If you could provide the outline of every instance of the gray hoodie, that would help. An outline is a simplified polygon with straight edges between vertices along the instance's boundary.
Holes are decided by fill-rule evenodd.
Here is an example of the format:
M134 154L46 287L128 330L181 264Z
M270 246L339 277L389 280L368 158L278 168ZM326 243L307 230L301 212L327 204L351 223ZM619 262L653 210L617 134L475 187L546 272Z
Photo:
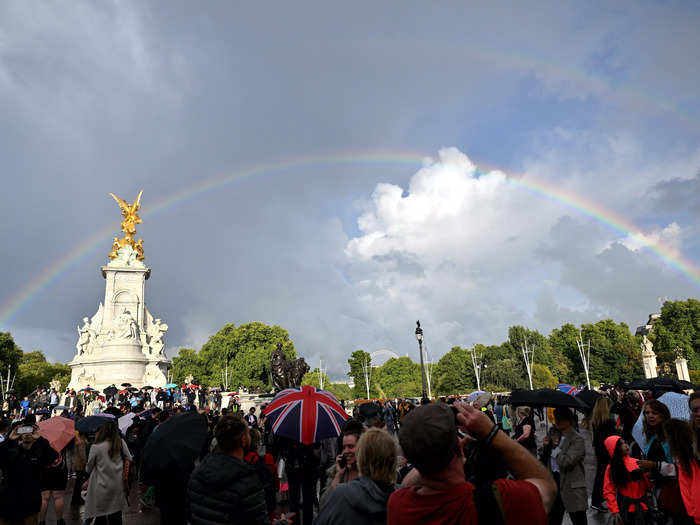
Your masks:
M356 525L361 524L384 525L386 521L386 515L387 503L391 492L383 490L370 478L361 476L347 483L338 485L328 496L313 525Z

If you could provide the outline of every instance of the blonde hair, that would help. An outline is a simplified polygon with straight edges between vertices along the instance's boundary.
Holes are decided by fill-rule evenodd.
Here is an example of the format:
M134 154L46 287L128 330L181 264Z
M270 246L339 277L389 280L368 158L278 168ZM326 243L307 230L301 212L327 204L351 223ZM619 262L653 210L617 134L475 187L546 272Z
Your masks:
M605 397L600 397L596 402L593 409L591 417L591 424L593 429L597 429L599 426L610 418L610 405L608 399Z
M519 406L516 410L516 415L517 415L519 419L523 419L529 417L531 413L531 409L529 407L525 406Z
M384 430L377 428L370 428L362 434L357 444L357 463L360 474L373 480L393 484L396 482L397 474L397 446L395 440Z

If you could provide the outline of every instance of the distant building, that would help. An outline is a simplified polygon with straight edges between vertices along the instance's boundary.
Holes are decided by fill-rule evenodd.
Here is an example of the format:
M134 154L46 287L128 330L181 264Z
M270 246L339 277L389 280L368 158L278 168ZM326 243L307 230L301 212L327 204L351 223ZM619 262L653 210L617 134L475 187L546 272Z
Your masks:
M644 325L637 327L635 335L640 336L644 336L649 334L652 330L654 323L661 317L661 313L653 313L649 315L648 322Z

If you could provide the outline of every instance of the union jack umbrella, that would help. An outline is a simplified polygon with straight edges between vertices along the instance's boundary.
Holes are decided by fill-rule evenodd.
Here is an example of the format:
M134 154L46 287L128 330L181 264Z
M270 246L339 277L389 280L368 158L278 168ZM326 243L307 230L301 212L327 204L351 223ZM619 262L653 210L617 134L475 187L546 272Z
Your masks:
M280 436L287 437L308 445L325 439L339 436L345 421L348 416L332 394L308 385L298 388L291 388L280 391L262 413L269 418L273 433Z

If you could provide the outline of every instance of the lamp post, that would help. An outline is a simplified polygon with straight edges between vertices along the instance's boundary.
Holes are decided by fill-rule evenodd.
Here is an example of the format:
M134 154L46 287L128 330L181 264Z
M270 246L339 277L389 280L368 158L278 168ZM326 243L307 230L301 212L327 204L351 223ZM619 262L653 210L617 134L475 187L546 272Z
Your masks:
M422 390L422 402L427 399L426 390L426 380L422 346L423 340L423 331L420 325L420 321L416 321L417 326L415 331L415 335L419 345L420 361L421 368Z

